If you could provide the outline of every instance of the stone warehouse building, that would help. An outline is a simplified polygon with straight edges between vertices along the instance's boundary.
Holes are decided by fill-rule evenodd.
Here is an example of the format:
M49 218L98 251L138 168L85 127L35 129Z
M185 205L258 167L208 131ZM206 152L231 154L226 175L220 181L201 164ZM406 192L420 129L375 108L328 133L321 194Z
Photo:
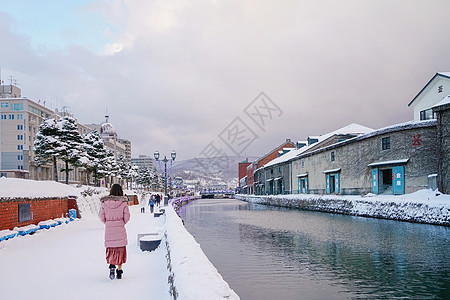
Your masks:
M437 162L436 151L437 147L436 132L436 119L431 121L413 122L392 126L363 135L316 150L300 154L291 161L292 167L291 183L294 188L293 193L344 194L366 194L371 192L375 194L397 194L410 193L428 187L428 178L437 172Z
M334 194L396 194L411 193L421 189L438 187L441 192L450 193L450 73L445 72L436 74L410 103L414 110L414 121L393 125L376 131L356 124L352 124L328 134L317 137L309 137L307 142L298 144L296 149L283 153L254 172L255 181L259 183L255 190L255 194L278 194L301 193Z

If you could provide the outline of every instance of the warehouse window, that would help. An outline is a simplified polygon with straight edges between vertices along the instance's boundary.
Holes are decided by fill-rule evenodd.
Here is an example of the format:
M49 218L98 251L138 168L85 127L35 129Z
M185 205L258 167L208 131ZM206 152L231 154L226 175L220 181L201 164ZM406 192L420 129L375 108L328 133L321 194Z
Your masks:
M390 149L390 137L384 137L386 138L382 138L382 150L386 150Z

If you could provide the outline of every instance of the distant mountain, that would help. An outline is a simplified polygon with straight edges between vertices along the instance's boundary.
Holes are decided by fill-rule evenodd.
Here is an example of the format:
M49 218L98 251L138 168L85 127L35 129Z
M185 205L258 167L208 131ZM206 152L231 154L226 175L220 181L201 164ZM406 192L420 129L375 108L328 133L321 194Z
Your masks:
M229 157L217 158L196 158L180 161L174 161L170 176L181 177L185 180L194 181L199 181L203 185L224 184L230 187L236 187L238 184L238 163L244 161L247 157L249 162L256 160L257 157L227 156Z

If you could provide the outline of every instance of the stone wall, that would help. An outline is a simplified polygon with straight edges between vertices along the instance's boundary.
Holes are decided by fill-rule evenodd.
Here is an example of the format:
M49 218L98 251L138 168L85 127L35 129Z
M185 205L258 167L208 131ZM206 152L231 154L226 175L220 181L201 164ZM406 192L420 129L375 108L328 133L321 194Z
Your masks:
M438 165L439 169L437 173L438 173L438 187L440 191L447 194L450 193L450 103L438 107L434 109L437 115L438 131L437 129L438 151L438 158L439 162Z
M245 195L239 194L234 197L243 201L274 206L330 213L334 213L367 217L431 224L437 225L450 226L450 217L448 207L428 205L424 203L416 202L398 201L400 202L377 200L376 197L367 197L367 198L355 196L317 195L279 195L265 196Z

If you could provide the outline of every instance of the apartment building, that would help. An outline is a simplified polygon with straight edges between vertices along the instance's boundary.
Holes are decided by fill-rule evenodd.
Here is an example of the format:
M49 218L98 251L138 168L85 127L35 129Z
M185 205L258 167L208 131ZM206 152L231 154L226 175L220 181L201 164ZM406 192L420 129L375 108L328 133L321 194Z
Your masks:
M153 170L154 167L153 158L149 156L145 155L139 155L139 157L137 158L132 158L131 161L131 165L133 166L137 166L140 168L146 168L149 170Z
M47 168L41 167L37 167L34 163L33 145L39 125L44 119L49 118L55 113L53 111L41 104L25 97L22 97L20 89L14 86L0 86L1 93L0 104L0 134L1 138L0 145L0 166L1 176L21 178L30 178L35 179L36 176L46 179L52 179L52 174Z

